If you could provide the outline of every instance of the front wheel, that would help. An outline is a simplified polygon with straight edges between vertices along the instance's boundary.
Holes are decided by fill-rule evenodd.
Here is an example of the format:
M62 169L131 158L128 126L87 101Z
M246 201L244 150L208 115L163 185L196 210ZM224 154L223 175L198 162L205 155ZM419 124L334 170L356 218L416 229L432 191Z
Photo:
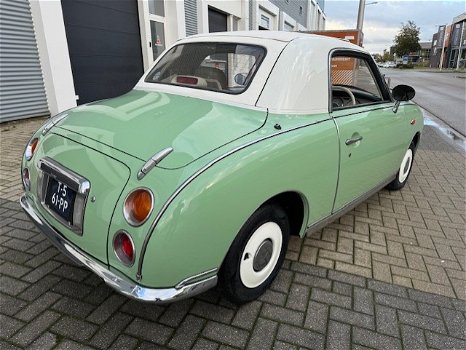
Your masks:
M276 276L283 262L286 252L289 236L289 222L286 214L280 206L267 205L258 209L247 221L243 226L234 241L225 259L220 272L220 282L226 297L235 303L240 304L254 300L263 294Z
M398 190L404 187L406 183L411 172L412 167L413 163L415 147L413 143L411 143L403 158L399 169L395 179L389 184L385 187L389 190Z

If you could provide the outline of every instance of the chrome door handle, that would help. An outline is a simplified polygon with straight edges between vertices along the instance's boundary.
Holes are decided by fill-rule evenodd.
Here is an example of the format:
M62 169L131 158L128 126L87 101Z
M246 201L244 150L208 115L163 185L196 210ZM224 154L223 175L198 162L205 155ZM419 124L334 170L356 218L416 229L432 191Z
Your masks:
M364 138L361 136L360 136L353 138L349 139L348 138L345 142L346 145L350 145L357 142L361 141Z

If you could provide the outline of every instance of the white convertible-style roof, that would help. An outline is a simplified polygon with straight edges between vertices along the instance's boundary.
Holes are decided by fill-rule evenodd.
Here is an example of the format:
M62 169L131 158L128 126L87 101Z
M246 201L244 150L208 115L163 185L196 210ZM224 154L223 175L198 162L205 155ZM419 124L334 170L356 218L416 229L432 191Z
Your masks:
M343 40L317 35L295 32L273 31L238 31L234 32L224 32L194 35L176 42L173 46L181 44L199 42L229 42L258 45L265 47L268 52L248 88L240 94L230 94L186 87L144 82L148 70L134 88L150 91L158 91L177 94L254 108L267 109L273 113L288 113L292 114L323 113L328 112L328 77L329 54L334 49L347 49L367 53L364 49Z

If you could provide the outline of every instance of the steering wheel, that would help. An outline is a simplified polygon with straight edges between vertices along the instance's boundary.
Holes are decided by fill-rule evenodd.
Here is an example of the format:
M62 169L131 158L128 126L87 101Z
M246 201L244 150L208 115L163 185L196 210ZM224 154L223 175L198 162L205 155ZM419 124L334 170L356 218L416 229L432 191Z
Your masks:
M349 88L348 88L341 86L332 86L332 88L333 90L342 91L349 95L351 102L353 106L356 105L356 100L354 95Z

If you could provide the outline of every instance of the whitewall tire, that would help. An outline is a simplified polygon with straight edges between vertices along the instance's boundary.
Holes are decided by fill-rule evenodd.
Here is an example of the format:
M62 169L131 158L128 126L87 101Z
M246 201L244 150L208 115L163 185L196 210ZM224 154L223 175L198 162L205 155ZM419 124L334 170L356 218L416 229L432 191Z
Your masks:
M288 218L284 210L280 206L268 204L255 211L243 226L235 238L225 258L219 273L220 285L225 296L233 302L239 304L245 303L256 299L263 294L276 276L283 262L286 252L289 236L289 225Z
M397 173L395 179L389 184L385 187L390 190L398 190L404 187L408 179L412 169L414 158L415 150L415 146L412 142L410 146L407 150L404 155Z

